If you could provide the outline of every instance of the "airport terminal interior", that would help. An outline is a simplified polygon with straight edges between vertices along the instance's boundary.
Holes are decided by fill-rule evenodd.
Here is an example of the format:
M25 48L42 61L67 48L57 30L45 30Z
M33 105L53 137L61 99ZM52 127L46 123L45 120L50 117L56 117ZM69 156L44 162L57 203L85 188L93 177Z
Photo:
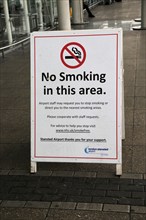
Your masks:
M86 8L81 0L0 0L0 220L141 220L146 220L146 0L85 0ZM67 37L73 38L72 33L80 37L84 32L86 37L92 33L104 38L100 43L93 40L88 48L95 52L90 54L90 60L87 52L82 45L89 41L72 42L66 41ZM65 110L74 104L77 89L81 87L81 100L77 97L82 109L74 108L74 112L79 112L80 117L73 115L76 119L70 119L69 115L72 111ZM48 61L43 53L47 47L52 51L48 67L52 72L43 69L41 74L38 78L39 68L45 66ZM42 154L52 153L55 148L57 156L64 154L61 159L48 159ZM98 129L102 126L100 118L104 121L114 119L111 123L117 128L103 125L103 130ZM61 113L65 119L65 123L71 127L70 129L59 128L61 120ZM45 43L48 36L56 36L60 39L51 44ZM60 54L62 65L58 61L54 51L59 52L61 42L65 43ZM103 107L100 101L109 95L112 94L109 104ZM116 141L110 151L106 143L114 137ZM55 85L57 93L57 104L52 100ZM78 149L84 149L84 162L81 162L82 157ZM93 107L86 107L86 115L82 104L90 105L92 99ZM105 36L111 36L111 47L106 40ZM89 83L92 88L86 90L86 95L82 92ZM60 71L60 82L55 74L56 70ZM64 110L55 110L64 102ZM91 135L95 128L101 135ZM91 71L94 63L99 72ZM108 162L108 158L116 159L117 163ZM93 79L97 80L98 88L95 92L95 83ZM84 130L75 126L80 126L84 120ZM54 86L50 91L46 89L49 84ZM77 148L77 157L72 159L74 152ZM89 69L89 73L82 69L82 65ZM97 115L91 109L96 105ZM93 122L87 130L89 119ZM90 164L86 161L87 157L91 158ZM51 91L52 97L45 95ZM43 93L45 100L39 99ZM113 73L111 79L107 72ZM49 110L55 105L54 112ZM105 115L104 108L109 109ZM36 51L40 54L36 59ZM49 136L41 136L43 132ZM100 72L103 67L106 72ZM57 129L53 130L55 122ZM72 51L68 50L72 44ZM68 86L68 91L63 87ZM101 157L96 157L99 152ZM45 35L45 41L41 40ZM75 88L71 88L72 82ZM97 94L97 102L94 101ZM107 88L108 94L104 93ZM69 71L65 74L67 67ZM94 58L97 54L98 59ZM61 151L69 148L70 150ZM47 125L48 121L52 123Z

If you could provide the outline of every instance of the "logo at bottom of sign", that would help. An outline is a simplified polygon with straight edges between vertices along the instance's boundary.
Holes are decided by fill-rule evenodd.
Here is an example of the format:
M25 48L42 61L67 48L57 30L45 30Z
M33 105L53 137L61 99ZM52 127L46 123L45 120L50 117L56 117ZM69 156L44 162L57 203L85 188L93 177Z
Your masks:
M108 156L107 152L106 154L105 152L109 151L109 148L104 148L106 147L102 148L104 147L96 147L98 148L94 147L91 147L87 146L84 150L85 153L88 154L98 154L103 155L104 153L104 156Z

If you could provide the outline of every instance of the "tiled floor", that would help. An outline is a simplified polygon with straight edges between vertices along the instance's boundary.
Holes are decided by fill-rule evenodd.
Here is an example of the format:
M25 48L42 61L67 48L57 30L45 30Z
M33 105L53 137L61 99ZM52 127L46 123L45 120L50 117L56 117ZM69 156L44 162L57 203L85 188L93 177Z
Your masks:
M94 219L107 220L145 220L146 218L145 195L144 191L146 178L146 30L140 31L131 31L133 19L140 16L140 0L124 0L120 3L115 3L111 5L103 6L101 5L93 9L93 13L97 16L84 25L72 27L78 29L103 28L107 28L107 25L111 27L122 27L124 31L124 37L123 41L124 51L124 82L125 104L125 119L126 137L123 143L123 177L115 177L115 165L101 164L70 164L42 163L38 165L39 173L35 176L29 174L30 164L30 56L29 45L25 47L24 51L20 49L6 55L5 59L0 58L0 174L4 175L1 179L0 196L0 214L0 219L3 220L61 220ZM80 181L86 182L93 184L92 177L96 181L102 183L99 187L103 187L104 181L113 181L111 185L107 184L106 195L110 196L110 200L105 197L105 202L110 203L115 203L114 196L118 194L120 200L120 204L98 204L104 202L96 198L95 203L86 202L85 197L82 203L75 203L79 201L78 193L74 189L74 184L69 191L66 187L68 183L69 175L73 175L77 185L80 184L85 194L90 193L89 188L86 190ZM45 178L50 178L52 184L53 179L57 180L54 186L55 190L49 190L54 193L58 186L66 189L68 195L75 192L74 202L57 202L52 200L42 201L30 201L26 202L26 191L30 197L30 191L38 190L39 185L43 179L45 184L50 184ZM5 195L7 186L11 186L9 191L12 197L6 197ZM117 186L121 183L120 188L122 192L114 191ZM41 189L46 194L49 187ZM93 192L96 197L98 192L101 194L101 190ZM39 182L36 182L37 176L38 175ZM85 20L89 19L85 14ZM61 184L57 181L61 178ZM66 185L62 180L66 180ZM113 187L111 192L109 187ZM134 182L134 186L130 185ZM90 187L87 183L86 187ZM124 198L126 194L128 198ZM8 199L12 201L6 201Z

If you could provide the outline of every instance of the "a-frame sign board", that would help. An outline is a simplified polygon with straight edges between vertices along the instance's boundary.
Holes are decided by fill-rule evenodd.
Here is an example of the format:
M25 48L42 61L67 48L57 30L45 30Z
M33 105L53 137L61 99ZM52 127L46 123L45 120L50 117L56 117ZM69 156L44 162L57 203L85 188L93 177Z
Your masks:
M105 30L100 30L53 31L49 32L35 32L31 34L31 172L37 172L37 162L98 163L117 164L117 174L121 176L122 170L122 129L123 95L122 91L123 69L123 38L122 29L117 29Z

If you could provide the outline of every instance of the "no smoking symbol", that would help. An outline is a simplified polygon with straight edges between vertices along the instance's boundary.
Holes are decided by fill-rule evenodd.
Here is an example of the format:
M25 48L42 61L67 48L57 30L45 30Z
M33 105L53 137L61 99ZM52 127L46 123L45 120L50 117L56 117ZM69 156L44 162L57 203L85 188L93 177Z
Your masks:
M62 48L60 55L62 63L67 67L73 69L80 67L85 61L86 57L86 52L84 47L80 44L76 42L72 42L67 44Z

